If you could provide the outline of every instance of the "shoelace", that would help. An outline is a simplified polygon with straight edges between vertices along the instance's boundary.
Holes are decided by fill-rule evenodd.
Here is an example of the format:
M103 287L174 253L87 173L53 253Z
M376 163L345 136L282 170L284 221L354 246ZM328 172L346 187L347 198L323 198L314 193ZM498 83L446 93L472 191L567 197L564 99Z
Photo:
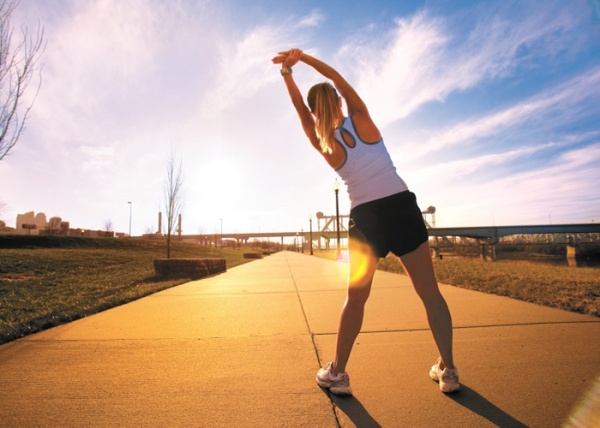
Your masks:
M347 382L349 381L349 377L347 373L343 372L345 373L341 373L341 376L338 378L334 378L330 380L333 382Z
M442 379L445 381L450 380L456 382L458 382L458 373L454 370L447 370L443 372Z

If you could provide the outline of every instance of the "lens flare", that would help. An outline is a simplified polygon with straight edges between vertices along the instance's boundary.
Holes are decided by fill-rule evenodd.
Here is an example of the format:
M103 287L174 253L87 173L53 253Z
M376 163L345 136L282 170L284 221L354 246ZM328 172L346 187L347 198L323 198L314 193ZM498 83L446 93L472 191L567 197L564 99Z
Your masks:
M596 426L596 427L600 426L600 376L598 376L591 387L583 396L566 422L563 426L567 428L582 428Z
M375 261L373 253L370 247L363 243L355 242L350 244L350 267L349 286L358 286L365 285L366 279L370 282Z

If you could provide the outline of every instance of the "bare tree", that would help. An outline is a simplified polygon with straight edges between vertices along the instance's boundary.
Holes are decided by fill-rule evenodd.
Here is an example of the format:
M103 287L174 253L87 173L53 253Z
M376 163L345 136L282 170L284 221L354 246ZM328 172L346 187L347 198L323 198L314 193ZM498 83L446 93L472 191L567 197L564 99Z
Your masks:
M106 221L105 219L104 226L105 236L107 237L111 237L112 235L113 224L111 219L107 219Z
M62 218L58 217L53 217L51 218L50 218L46 226L46 230L47 230L49 234L55 235L58 234L61 229Z
M19 4L21 0L0 0L0 161L9 154L18 141L22 133L33 102L26 107L22 108L23 97L37 68L39 59L44 49L44 39L43 28L39 28L35 37L30 34L26 26L21 27L21 37L18 42L13 42L13 29L10 22L13 13ZM39 90L38 84L36 95Z
M167 166L167 175L164 187L166 223L167 258L170 258L171 252L171 239L176 227L176 223L182 208L183 190L182 164L181 160L178 160L175 152L171 150Z

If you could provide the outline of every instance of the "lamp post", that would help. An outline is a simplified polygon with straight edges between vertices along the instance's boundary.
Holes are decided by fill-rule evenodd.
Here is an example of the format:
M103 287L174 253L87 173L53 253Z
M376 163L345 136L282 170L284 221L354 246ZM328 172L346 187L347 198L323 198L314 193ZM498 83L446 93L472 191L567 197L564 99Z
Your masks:
M313 255L313 250L312 227L312 217L310 214L309 219L309 223L310 227L309 234L310 255Z
M132 202L130 201L128 201L130 214L129 217L129 237L131 237L131 233L132 217Z
M220 218L220 247L223 248L223 220L224 219Z
M339 213L339 195L338 197L340 185L338 178L337 180L337 177L334 183L335 198L336 204L336 222L337 246L338 258L340 255L340 234Z

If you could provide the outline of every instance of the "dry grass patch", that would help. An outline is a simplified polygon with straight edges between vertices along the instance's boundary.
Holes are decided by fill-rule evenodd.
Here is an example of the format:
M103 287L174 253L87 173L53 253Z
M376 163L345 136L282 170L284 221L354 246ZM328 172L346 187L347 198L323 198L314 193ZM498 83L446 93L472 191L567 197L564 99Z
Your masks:
M564 264L547 263L543 261L500 260L493 262L482 262L478 258L446 257L442 260L433 260L438 282L450 285L508 297L542 305L600 317L600 267L569 267ZM379 262L378 269L394 273L405 274L397 257L389 256ZM335 260L335 252L324 253L314 255Z
M69 239L61 238L45 239L38 242L40 246L36 248L34 239L27 244L28 248L18 248L20 243L15 241L7 242L5 238L0 243L12 248L0 248L0 343L95 313L145 296L188 281L184 278L176 279L155 278L153 259L165 257L165 242L159 241L100 239ZM174 242L172 252L174 257L224 258L228 268L250 261L243 258L243 250L209 248Z

